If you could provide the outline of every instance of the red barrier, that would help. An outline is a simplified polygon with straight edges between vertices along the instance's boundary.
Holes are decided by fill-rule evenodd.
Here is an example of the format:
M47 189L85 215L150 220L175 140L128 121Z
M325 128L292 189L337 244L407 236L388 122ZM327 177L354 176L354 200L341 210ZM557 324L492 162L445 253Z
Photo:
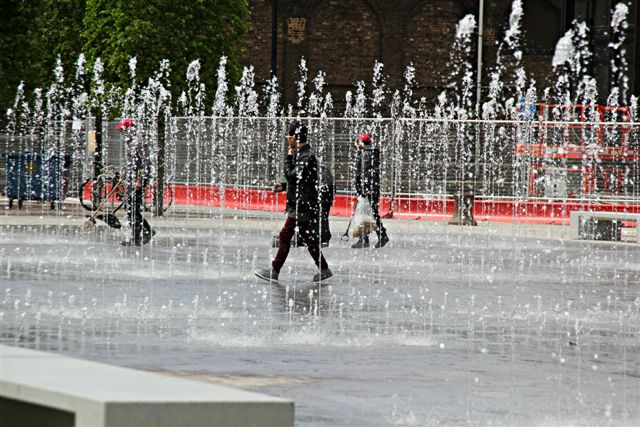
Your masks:
M286 193L282 192L276 193L272 191L235 188L224 188L224 192L218 187L200 186L192 185L174 185L174 203L184 205L207 206L266 211L284 211L286 203Z
M568 224L570 220L570 212L575 211L623 212L628 213L640 213L640 204L629 205L627 204L609 204L582 202L553 202L531 201L524 202L512 201L477 201L474 205L474 215L477 211L476 219L480 220L500 222L521 222L536 223L559 224Z
M474 216L477 221L568 224L571 210L640 213L640 204L629 205L621 204L606 204L579 202L555 202L476 199L474 203ZM286 204L286 192L274 193L273 191L236 188L225 188L223 193L219 187L174 185L174 203L181 205L210 206L263 211L284 211ZM454 199L395 198L381 197L380 202L380 216L407 219L447 220L454 214ZM337 216L351 216L356 202L356 196L336 195L330 214Z

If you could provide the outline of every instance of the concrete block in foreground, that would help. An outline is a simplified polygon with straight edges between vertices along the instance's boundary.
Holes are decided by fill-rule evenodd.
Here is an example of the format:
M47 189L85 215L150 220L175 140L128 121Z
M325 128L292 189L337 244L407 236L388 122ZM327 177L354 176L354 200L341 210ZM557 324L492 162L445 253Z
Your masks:
M125 426L294 426L294 405L292 401L226 387L66 357L61 355L0 345L0 425L7 426L37 425L110 427Z

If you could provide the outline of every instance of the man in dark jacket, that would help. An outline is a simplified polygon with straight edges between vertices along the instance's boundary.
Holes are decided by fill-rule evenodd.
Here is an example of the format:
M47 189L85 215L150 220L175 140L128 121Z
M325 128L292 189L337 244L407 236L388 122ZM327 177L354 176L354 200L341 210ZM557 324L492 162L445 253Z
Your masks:
M358 151L356 159L355 172L355 185L357 195L367 198L373 211L373 216L376 222L376 232L378 237L378 241L375 247L378 248L385 246L389 239L380 217L379 212L380 182L380 154L378 149L373 147L371 137L367 134L360 134L357 139L357 143ZM351 248L362 248L369 247L369 239L367 233L363 232L359 235L359 240Z
M328 247L331 237L329 222L329 212L334 202L335 194L334 181L333 176L328 166L320 162L318 163L319 173L319 194L321 210L320 219L321 217L320 228L320 241L322 247ZM283 181L275 184L273 188L273 192L279 192L286 191L287 185L285 177L283 177ZM304 246L304 242L297 234L294 238L294 246ZM273 236L272 247L279 247L279 235Z
M279 235L279 245L277 254L272 262L271 267L255 272L256 276L264 280L277 283L280 271L286 260L291 246L291 242L297 227L299 235L312 257L319 271L313 278L313 282L321 282L327 280L333 276L320 249L320 207L318 171L318 162L315 154L307 142L307 128L299 122L295 122L288 128L287 139L289 145L288 154L285 161L284 174L287 184L287 202L286 207L287 219Z
M151 228L148 222L142 216L141 209L143 198L144 180L149 176L149 166L148 157L142 142L135 134L135 124L133 120L129 118L125 118L114 128L119 129L124 138L124 143L125 165L122 172L126 188L125 203L125 208L132 233L131 239L122 242L122 246L138 246L149 243L152 237L156 233Z

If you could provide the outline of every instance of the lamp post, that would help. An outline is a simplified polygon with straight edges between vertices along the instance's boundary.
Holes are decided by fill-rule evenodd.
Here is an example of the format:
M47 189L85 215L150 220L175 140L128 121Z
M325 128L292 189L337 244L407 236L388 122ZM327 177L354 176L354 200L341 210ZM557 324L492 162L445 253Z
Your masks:
M480 119L481 90L482 68L482 53L483 31L484 0L479 0L478 27L477 50L478 48L477 61L477 71L476 94L476 118ZM474 181L477 180L480 173L480 168L479 161L481 149L480 133L478 128L476 132L475 160L474 175Z
M272 0L272 25L271 32L272 30L271 51L271 67L272 77L277 77L277 4L278 4L277 0Z

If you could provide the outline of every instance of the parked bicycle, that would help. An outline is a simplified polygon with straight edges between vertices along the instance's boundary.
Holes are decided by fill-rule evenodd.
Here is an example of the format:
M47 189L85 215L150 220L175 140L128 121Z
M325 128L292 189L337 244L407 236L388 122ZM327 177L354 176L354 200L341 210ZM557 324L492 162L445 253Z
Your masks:
M144 211L157 213L157 208L160 202L160 193L158 189L158 181L151 179L145 186L143 206ZM174 195L174 189L173 185L165 182L162 186L162 213L166 212L170 208L173 203Z

